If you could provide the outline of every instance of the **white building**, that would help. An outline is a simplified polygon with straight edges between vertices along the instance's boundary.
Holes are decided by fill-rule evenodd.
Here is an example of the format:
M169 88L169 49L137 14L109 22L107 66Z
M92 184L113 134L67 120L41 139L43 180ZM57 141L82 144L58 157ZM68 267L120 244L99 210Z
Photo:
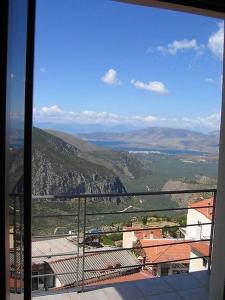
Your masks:
M125 248L132 248L134 245L138 240L147 239L158 239L162 238L162 231L161 229L143 230L143 228L139 227L124 227L123 230L128 230L125 232L123 232L123 242L122 247ZM133 231L135 230L141 230L139 231Z
M208 198L210 199L205 199L194 203L189 206L191 209L188 210L187 219L187 225L199 224L195 226L187 226L186 228L185 239L188 240L192 240L209 239L211 234L211 224L205 225L202 224L206 223L210 223L212 222L212 218L213 208L210 206L213 206L213 198Z
M191 248L190 258L195 258L190 260L189 271L189 272L193 272L206 270L208 269L208 265L209 247L209 243L205 242L198 242L190 244ZM196 257L201 257L199 258Z

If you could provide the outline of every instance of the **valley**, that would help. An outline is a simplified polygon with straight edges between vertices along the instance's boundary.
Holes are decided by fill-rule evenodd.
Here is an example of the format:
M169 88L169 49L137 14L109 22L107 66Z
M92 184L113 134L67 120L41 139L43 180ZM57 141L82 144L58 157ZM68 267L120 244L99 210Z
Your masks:
M217 177L217 153L203 153L197 154L181 153L175 149L173 153L154 151L137 151L133 149L129 151L121 151L113 148L101 147L69 134L63 132L34 128L33 139L33 195L55 194L114 193L153 191L185 189L204 189L216 187ZM108 225L112 223L122 224L131 220L133 215L140 215L134 211L144 209L162 209L183 206L187 206L190 201L204 195L187 194L180 196L166 196L162 195L138 197L115 197L89 200L87 206L88 212L112 212L112 215L89 217L86 227L90 228ZM76 228L76 218L72 217L52 218L41 219L36 217L33 221L33 234L53 234L56 229L60 232L67 232ZM37 215L45 213L61 215L77 211L77 199L65 201L57 201L42 200L33 202L33 214ZM115 211L129 211L129 214L113 215ZM157 216L173 216L174 212L164 212ZM176 215L182 217L182 213ZM146 215L142 213L139 217Z

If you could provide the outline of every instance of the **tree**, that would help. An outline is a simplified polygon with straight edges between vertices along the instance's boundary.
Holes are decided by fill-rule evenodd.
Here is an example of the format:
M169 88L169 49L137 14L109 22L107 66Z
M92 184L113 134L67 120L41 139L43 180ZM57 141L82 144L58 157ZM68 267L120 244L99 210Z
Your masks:
M145 225L146 225L148 220L147 216L143 216L142 219L142 224Z

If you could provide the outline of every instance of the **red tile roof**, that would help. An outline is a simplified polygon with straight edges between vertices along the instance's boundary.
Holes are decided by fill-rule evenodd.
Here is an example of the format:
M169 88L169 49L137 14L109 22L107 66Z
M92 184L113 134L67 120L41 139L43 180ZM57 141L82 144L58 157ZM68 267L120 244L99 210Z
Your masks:
M143 228L139 227L124 227L124 230L127 230L131 231L135 230L139 230L141 231L136 231L134 232L135 236L139 239L149 239L152 234L152 238L157 239L163 238L162 237L162 231L161 229L143 230Z
M191 204L189 207L194 208L196 207L196 209L198 211L204 215L209 219L212 220L212 216L213 208L209 207L206 206L213 206L213 198L209 198L209 199L202 200ZM202 208L197 208L198 207L200 207L203 206Z
M199 243L195 242L197 243L192 243L191 245L191 249L196 250L200 255L205 256L209 256L209 244L206 242L197 242Z
M146 261L152 263L158 263L166 261L181 260L180 262L184 263L188 263L189 261L184 259L189 258L191 249L189 243L183 244L176 244L182 241L178 240L166 239L162 240L141 240L139 244L143 247L148 246L157 246L155 247L145 248L142 250L145 254L147 259ZM173 244L171 245L160 246L158 245L163 245L166 244Z
M95 283L93 284L94 283L89 284L93 286L98 285L103 285L123 282L134 281L140 280L147 279L155 278L155 276L154 276L148 271L140 270L142 271L131 274L123 275L125 276L120 276L103 280Z

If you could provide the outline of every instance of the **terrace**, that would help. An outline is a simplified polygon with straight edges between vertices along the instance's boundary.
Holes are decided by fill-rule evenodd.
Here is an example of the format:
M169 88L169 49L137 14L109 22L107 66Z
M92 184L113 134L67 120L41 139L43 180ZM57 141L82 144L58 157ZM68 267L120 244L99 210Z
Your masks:
M210 274L216 192L215 188L214 189L192 190L113 194L104 194L33 196L33 201L62 201L75 200L77 204L74 214L37 214L32 216L36 220L73 217L75 221L73 230L68 233L48 235L33 235L32 250L32 265L36 272L32 274L33 291L32 296L36 299L74 299L172 299L206 299ZM109 247L95 248L89 244L90 237L95 237L115 233L128 233L133 231L139 236L144 238L146 233L156 230L161 230L165 227L146 226L142 228L128 228L124 227L116 229L93 230L90 226L94 218L112 215L116 216L149 214L171 212L187 212L194 209L207 209L212 211L210 222L201 223L201 227L211 226L210 237L188 240L184 238L174 239L169 238L155 239L147 239L151 244L139 243L135 244L131 247ZM158 196L184 195L203 194L213 194L211 205L190 205L183 207L148 209L120 211L90 212L88 203L94 200L109 199L116 197L131 199L133 197L147 197L145 201L156 201ZM206 253L191 257L190 250L181 252L181 246L188 248L203 242L208 245ZM207 261L207 271L187 273L190 260ZM171 276L157 277L155 273L156 268L162 268L169 265L172 272ZM152 260L142 260L137 256L143 252L150 253L150 257L156 257ZM14 286L17 293L23 292L18 284L14 275ZM17 263L19 253L16 249L17 242L15 240L14 257ZM187 227L199 228L199 223L185 225ZM179 229L184 227L184 224L166 227ZM16 273L22 281L21 273ZM14 196L19 200L20 194Z

